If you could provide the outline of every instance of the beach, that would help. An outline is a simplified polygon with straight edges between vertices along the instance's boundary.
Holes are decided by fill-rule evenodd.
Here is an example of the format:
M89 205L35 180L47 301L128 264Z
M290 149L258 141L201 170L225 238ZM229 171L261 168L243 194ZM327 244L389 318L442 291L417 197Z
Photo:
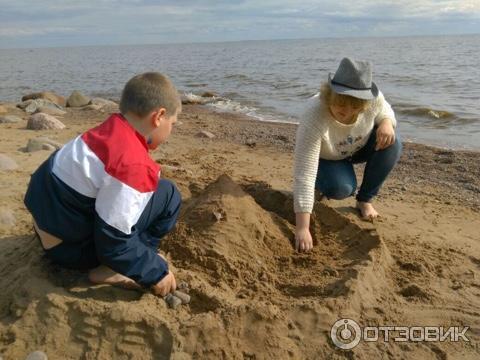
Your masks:
M110 112L119 111L114 105L65 108L66 114L57 117L67 127L55 130L26 130L28 115L12 103L3 103L6 113L20 117L20 122L0 124L0 152L18 164L16 169L0 171L0 355L4 360L23 359L32 351L42 350L52 359L369 359L377 358L479 359L480 321L480 152L457 151L406 142L399 162L374 202L382 217L372 222L361 221L355 207L355 199L316 201L311 226L315 247L310 254L297 253L294 249L294 221L292 189L293 159L296 125L255 121L240 113L220 112L202 105L185 105L169 140L150 154L162 167L162 177L174 180L183 196L182 211L176 229L161 241L160 250L168 259L178 282L188 285L191 302L176 309L169 309L164 300L149 293L89 284L86 274L62 269L51 264L42 256L42 249L33 234L31 219L22 202L31 174L51 153L52 149L25 152L28 140L42 136L63 144L104 120ZM351 319L363 326L468 326L467 341L398 342L384 341L361 342L351 350L340 350L332 341L330 331L338 319ZM362 166L358 166L357 177L361 182Z

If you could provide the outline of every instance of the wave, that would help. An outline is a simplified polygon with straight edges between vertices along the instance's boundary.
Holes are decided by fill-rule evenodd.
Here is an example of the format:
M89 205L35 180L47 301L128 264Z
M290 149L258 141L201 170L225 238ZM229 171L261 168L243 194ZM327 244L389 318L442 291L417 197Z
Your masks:
M457 115L449 111L433 109L428 107L408 107L394 106L396 113L410 116L419 117L430 119L448 119L455 120L460 118Z

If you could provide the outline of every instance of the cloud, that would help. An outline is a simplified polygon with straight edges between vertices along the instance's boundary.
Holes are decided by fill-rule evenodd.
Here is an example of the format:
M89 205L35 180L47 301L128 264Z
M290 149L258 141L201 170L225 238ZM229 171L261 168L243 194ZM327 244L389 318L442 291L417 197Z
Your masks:
M315 1L271 0L233 0L229 1L213 0L95 0L47 0L43 1L31 0L16 1L0 0L0 47L31 46L51 46L99 44L185 42L318 37L333 36L394 36L403 35L470 32L480 33L480 0L360 0L349 2L334 0Z

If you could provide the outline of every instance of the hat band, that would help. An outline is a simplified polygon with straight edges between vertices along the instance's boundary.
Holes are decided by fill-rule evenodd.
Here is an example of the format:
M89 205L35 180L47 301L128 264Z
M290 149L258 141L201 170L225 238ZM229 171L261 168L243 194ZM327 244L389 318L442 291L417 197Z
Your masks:
M331 80L331 82L332 84L341 86L346 87L353 90L372 90L372 87L364 88L353 87L348 85L337 82L338 81Z

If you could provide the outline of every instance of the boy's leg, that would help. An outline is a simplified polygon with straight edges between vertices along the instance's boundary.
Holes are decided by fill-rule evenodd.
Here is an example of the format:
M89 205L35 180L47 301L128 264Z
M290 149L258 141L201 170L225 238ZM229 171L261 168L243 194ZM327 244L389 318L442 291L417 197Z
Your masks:
M179 214L181 202L181 196L175 185L170 180L162 179L158 182L157 190L153 195L142 214L136 226L140 234L141 240L147 245L155 249L159 246L160 239L173 229L176 223Z
M376 141L376 128L374 128L370 137L366 145L358 152L352 156L352 163L366 162L362 183L356 198L358 202L368 203L377 195L381 187L391 171L398 161L402 151L402 145L398 133L394 134L396 138L394 143L385 149L376 151L375 149Z
M346 160L340 160L336 161L320 159L315 186L315 188L328 198L339 200L344 199L354 194L357 186L355 174L352 164Z

